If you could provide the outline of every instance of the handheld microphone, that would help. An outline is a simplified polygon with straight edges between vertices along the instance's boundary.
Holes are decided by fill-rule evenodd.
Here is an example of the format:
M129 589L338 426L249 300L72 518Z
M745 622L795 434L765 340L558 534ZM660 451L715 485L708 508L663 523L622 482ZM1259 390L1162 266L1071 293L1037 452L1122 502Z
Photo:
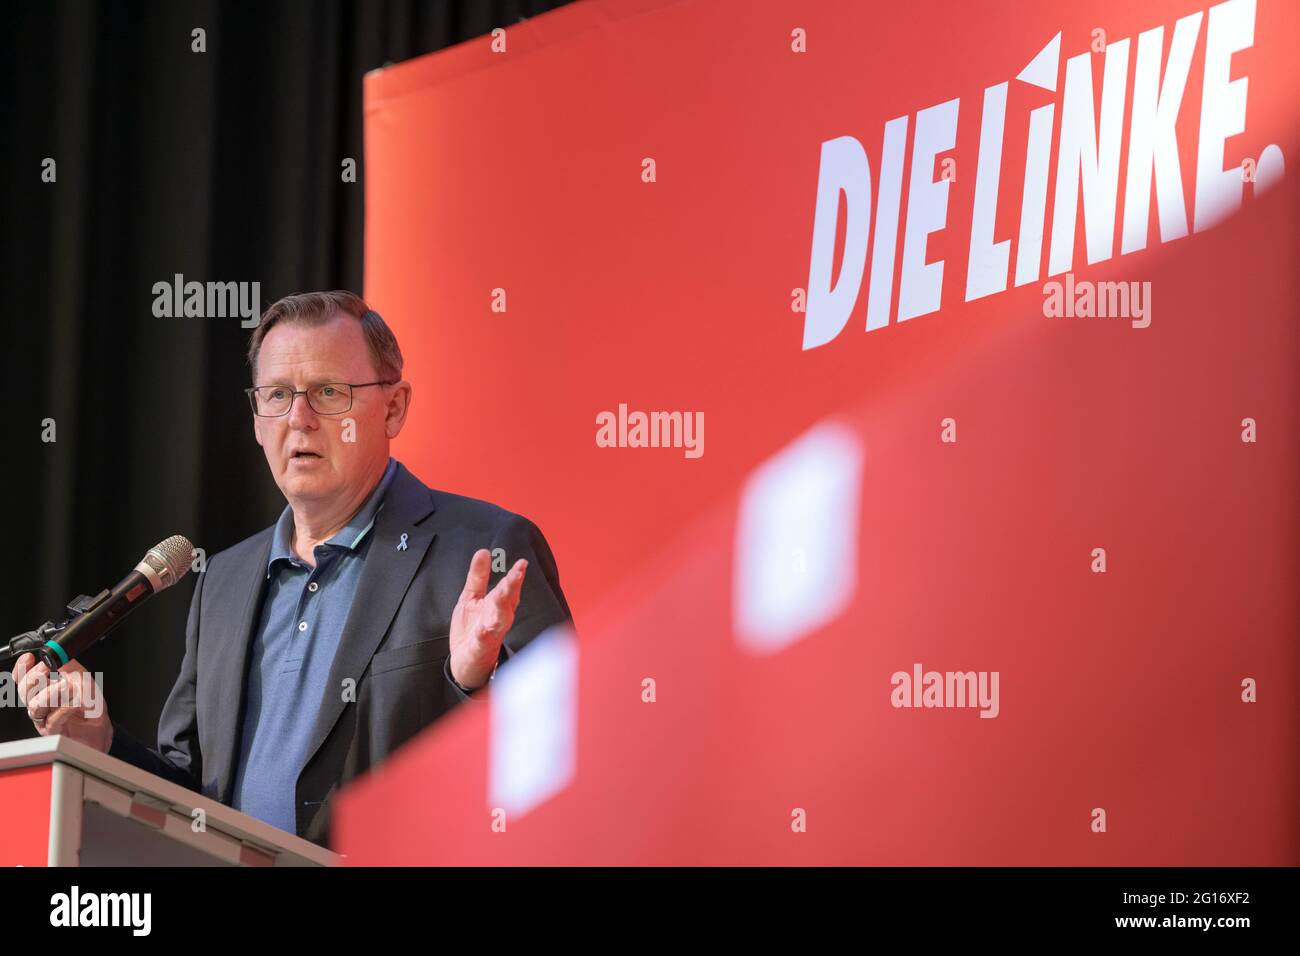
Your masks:
M67 607L69 618L59 625L48 623L34 631L16 637L0 650L0 658L16 657L32 651L54 672L111 631L128 614L157 593L173 585L190 570L193 548L192 543L182 535L173 535L149 550L135 568L114 587L92 597L80 596Z

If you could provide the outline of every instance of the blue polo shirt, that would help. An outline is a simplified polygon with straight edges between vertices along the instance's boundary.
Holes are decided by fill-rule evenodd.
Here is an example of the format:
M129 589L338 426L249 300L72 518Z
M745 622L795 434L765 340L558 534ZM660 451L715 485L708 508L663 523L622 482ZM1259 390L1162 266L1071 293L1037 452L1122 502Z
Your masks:
M250 650L240 749L233 789L232 807L291 833L296 833L296 783L309 756L310 736L363 567L375 519L396 471L396 461L390 457L386 471L372 493L345 527L314 550L315 568L300 561L292 552L293 512L287 505L276 523L266 573L269 580L258 625Z

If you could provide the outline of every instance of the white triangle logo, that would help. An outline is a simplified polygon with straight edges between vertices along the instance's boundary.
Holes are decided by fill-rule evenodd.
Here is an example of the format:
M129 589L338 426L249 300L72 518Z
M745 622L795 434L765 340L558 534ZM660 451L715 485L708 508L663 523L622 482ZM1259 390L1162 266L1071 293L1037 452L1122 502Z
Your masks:
M1034 85L1046 90L1054 92L1056 88L1060 51L1061 31L1053 38L1017 76L1018 80Z

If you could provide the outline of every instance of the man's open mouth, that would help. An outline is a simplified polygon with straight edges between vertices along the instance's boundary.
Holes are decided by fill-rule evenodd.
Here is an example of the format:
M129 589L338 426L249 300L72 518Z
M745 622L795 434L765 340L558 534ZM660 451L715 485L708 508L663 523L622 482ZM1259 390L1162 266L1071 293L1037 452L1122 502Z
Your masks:
M294 451L290 457L295 458L308 457L313 458L320 458L321 456L315 452L305 451Z

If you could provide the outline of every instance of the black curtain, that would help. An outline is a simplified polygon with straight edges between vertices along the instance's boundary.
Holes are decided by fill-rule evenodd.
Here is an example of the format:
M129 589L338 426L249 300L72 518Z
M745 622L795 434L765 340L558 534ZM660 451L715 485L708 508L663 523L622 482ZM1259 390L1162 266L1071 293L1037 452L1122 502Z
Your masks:
M332 0L285 2L69 2L6 3L0 39L0 128L6 137L0 195L5 232L0 263L5 438L0 642L61 614L70 598L111 586L163 537L179 531L212 555L273 522L284 505L253 436L243 388L249 383L244 357L249 332L237 318L156 318L153 285L181 273L187 281L260 281L262 308L283 294L336 287L361 291L363 252L362 76L370 70L490 33L563 4L567 0ZM159 712L178 671L193 577L157 597L81 661L102 673L109 713L142 739L154 740ZM0 707L0 741L35 735L22 708ZM340 163L356 159L357 182L343 183ZM206 52L193 52L193 30L205 30ZM43 182L46 159L54 159L55 182Z

